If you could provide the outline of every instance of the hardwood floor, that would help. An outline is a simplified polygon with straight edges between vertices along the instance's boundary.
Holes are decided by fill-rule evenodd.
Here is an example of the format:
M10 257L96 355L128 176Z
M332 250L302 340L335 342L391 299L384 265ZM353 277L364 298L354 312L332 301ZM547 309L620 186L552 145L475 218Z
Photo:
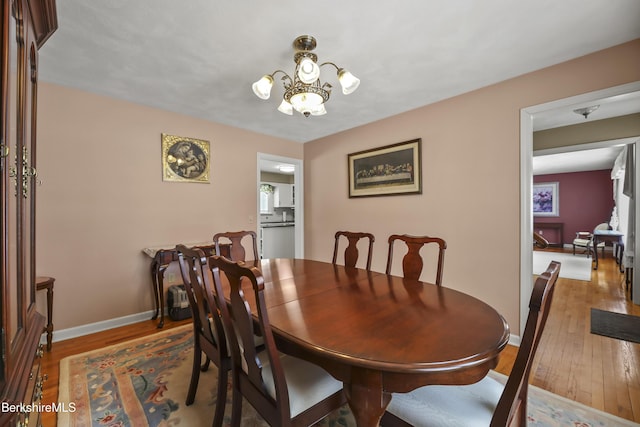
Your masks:
M591 282L560 278L557 283L551 309L535 359L530 380L531 384L565 397L620 417L640 423L640 344L604 337L590 333L590 309L595 308L640 316L640 306L631 303L625 291L624 278L614 260L607 253L607 258L600 261L599 269L592 272ZM517 349L509 347L504 353L497 370L508 374Z
M599 270L592 272L592 282L587 282L560 278L557 283L551 311L535 360L531 376L532 384L557 394L618 416L640 423L640 344L590 334L590 311L592 307L640 316L640 307L631 303L625 295L623 276L609 254L605 260L601 260ZM52 352L45 352L42 362L42 372L47 373L49 378L45 383L42 404L57 403L58 389L59 361L64 357L100 348L157 332L156 323L152 320L82 337L53 343ZM507 346L496 370L508 375L518 348ZM42 427L56 427L56 413L42 413ZM167 318L165 322L165 329L189 323L190 320L174 322Z

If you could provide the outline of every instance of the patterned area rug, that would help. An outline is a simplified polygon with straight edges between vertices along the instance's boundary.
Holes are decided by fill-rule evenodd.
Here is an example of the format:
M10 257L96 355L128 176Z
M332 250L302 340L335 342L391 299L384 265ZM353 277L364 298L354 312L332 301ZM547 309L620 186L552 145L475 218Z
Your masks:
M192 355L191 325L181 327L160 332L152 336L65 358L60 363L59 403L75 404L76 412L58 413L58 427L76 427L100 426L123 427L210 426L216 402L216 369L213 364L206 373L202 371L194 405L184 405L190 378ZM532 386L529 395L529 426L622 427L638 425L558 396ZM318 426L328 427L341 426L353 427L355 423L349 409L345 406L322 421ZM242 427L267 427L265 423L246 401L243 405ZM225 426L230 424L230 401L227 401L225 417ZM497 379L505 380L505 376L492 372Z

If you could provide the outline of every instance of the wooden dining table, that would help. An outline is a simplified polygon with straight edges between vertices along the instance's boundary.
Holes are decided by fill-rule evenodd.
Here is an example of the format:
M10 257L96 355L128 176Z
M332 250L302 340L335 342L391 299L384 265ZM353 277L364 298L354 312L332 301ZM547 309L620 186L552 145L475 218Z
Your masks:
M303 259L264 259L254 262L264 276L268 314L279 350L319 365L343 383L348 402L358 426L377 426L394 392L407 392L421 386L435 384L470 384L478 381L497 365L499 354L508 342L509 328L504 318L489 305L474 297L450 288L356 268L347 268L329 263ZM251 309L255 311L253 294L247 290L245 294Z

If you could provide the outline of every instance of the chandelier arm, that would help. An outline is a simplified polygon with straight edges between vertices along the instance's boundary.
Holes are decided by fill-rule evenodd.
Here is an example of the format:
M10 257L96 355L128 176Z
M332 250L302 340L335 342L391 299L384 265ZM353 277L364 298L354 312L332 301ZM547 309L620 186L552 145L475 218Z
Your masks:
M325 62L321 64L320 63L320 67L324 66L325 65L331 65L335 67L338 73L339 72L344 69L342 68L337 66L335 63L331 62Z
M280 73L283 74L282 80L285 81L285 80L287 81L283 84L285 85L285 89L293 85L294 80L284 71L279 69L270 74L271 78L275 78L276 74Z
M269 75L273 78L275 78L276 74L281 73L285 76L282 78L287 78L287 79L292 81L293 80L285 71L281 70L278 69Z

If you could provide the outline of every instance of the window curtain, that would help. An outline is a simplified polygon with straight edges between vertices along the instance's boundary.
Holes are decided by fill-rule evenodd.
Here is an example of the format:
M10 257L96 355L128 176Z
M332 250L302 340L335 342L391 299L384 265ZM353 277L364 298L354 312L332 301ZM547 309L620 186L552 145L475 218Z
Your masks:
M635 251L635 144L628 144L625 148L626 157L624 179L622 193L629 198L628 217L624 259L623 262L625 267L633 267L633 259Z
M633 258L635 250L635 194L634 190L635 176L635 144L628 144L620 154L615 162L611 172L611 177L613 181L615 204L618 217L618 230L624 234L625 248L623 263L624 267L631 267L633 263Z

